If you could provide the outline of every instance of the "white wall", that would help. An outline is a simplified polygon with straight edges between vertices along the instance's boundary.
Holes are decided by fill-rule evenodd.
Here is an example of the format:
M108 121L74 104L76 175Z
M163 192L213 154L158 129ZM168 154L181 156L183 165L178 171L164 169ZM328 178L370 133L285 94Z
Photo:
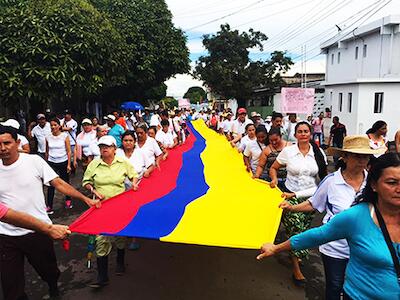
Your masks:
M363 134L371 127L373 123L379 120L384 120L388 125L388 139L393 141L395 132L400 128L400 83L363 83L361 84L335 85L329 87L326 92L326 97L328 97L331 90L333 93L332 112L332 116L338 116L341 123L345 124L347 128L348 134ZM374 107L375 93L383 92L384 96L382 113L374 113ZM352 113L348 113L348 92L353 93ZM339 112L338 103L338 96L341 91L343 94L343 107L342 112Z
M340 43L340 49L336 44L327 50L326 80L328 83L352 81L358 78L379 78L400 77L400 56L398 52L400 45L400 33L393 34L393 41L390 34L381 35L379 31L347 42ZM367 55L363 58L363 44L367 45ZM355 50L358 46L358 59L355 59ZM340 51L340 63L338 63L338 54ZM332 53L335 57L332 65Z

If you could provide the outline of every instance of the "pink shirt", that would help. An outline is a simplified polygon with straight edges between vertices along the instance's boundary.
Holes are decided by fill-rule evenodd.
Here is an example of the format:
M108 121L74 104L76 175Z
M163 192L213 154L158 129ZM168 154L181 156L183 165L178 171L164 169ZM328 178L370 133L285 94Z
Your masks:
M319 118L315 118L317 119L314 119L312 123L313 127L314 133L322 133L324 120L322 118L322 120Z
M2 219L6 214L8 210L8 207L0 203L0 219Z

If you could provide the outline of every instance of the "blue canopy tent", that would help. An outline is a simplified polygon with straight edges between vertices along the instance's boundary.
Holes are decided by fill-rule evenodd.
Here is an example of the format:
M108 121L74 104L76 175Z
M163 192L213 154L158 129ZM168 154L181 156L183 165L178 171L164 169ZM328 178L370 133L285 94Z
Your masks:
M139 110L143 111L144 109L142 105L140 103L136 102L123 102L121 105L121 109L126 110Z

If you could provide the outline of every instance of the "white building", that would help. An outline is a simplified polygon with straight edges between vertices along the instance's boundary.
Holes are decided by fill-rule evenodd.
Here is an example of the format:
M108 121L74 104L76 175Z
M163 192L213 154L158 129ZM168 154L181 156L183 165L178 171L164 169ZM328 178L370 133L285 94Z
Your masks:
M391 15L349 32L340 34L334 38L325 42L321 46L322 53L326 53L326 78L324 83L325 87L325 101L332 105L332 116L338 116L341 122L347 126L348 134L364 134L376 120L383 120L387 122L389 131L388 136L391 141L395 133L400 127L400 15Z

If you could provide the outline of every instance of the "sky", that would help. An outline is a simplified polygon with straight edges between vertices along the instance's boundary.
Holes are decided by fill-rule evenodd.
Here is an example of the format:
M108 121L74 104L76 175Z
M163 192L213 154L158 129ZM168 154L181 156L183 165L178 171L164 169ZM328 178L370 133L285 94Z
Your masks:
M183 30L187 38L187 45L190 52L191 66L193 67L199 56L208 54L202 44L202 36L206 34L215 34L220 29L220 25L227 23L234 29L241 31L247 31L251 28L262 32L268 36L263 53L255 49L250 50L250 59L255 60L267 60L271 52L277 50L286 51L295 63L287 75L292 75L302 70L302 64L308 73L325 72L325 56L319 54L319 47L321 43L335 36L338 32L337 24L343 32L349 32L355 28L360 27L380 18L393 14L400 14L400 0L394 0L165 0L172 14L175 26ZM166 82L168 87L167 96L182 97L190 86L201 86L202 82L194 79L188 74L182 74L170 79Z

